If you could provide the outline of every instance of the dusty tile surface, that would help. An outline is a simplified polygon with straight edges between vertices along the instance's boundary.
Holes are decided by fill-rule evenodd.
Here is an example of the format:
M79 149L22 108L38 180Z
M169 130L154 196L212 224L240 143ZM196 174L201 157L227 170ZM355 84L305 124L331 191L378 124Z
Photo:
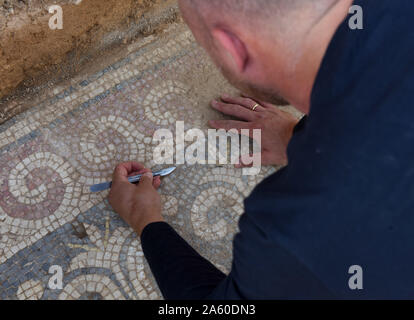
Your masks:
M143 255L138 237L111 209L106 200L107 192L92 194L88 188L93 184L108 181L116 164L123 161L138 160L153 168L153 132L160 128L175 128L176 121L185 121L186 127L205 129L207 120L218 116L208 108L209 101L225 91L232 93L232 89L213 66L185 28L178 25L159 39L149 39L132 45L129 55L98 73L75 81L71 86L55 89L33 101L34 108L0 126L0 299L158 299L162 298ZM264 168L259 176L247 177L231 166L181 165L173 175L164 180L161 191L166 219L191 245L225 272L230 270L232 251L232 239L237 230L237 222L243 211L243 200L259 181L276 169ZM63 271L63 286L60 290L50 286L50 266L60 266Z

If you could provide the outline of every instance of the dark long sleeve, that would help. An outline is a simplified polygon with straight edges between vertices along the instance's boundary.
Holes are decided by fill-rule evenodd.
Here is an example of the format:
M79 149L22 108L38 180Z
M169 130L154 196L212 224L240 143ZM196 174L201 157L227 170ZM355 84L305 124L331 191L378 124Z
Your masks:
M167 223L161 222L148 225L144 230L141 236L141 240L143 251L163 295L165 299L172 300L188 300L192 299L199 300L206 298L218 285L226 276L207 260L199 254Z
M221 300L285 298L331 298L332 296L316 277L303 265L285 249L269 241L257 227L248 215L244 215L240 224L242 232L237 235L234 242L234 252L235 258L230 275L227 277L213 265L199 254L167 223L152 223L145 228L141 237L143 251L161 291L166 300L200 300L204 299Z
M234 270L228 278L208 261L200 255L183 239L177 233L171 226L166 223L154 223L147 226L142 233L141 240L144 253L164 297L171 300L178 299L202 299L206 298L223 299L243 299L244 297L237 289L237 281L234 277ZM305 125L307 117L304 117L298 124L295 129L295 133L300 132ZM240 243L241 239L236 242Z
M152 224L145 229L141 239L144 251L164 296L168 299L309 299L328 298L351 299L412 299L414 290L414 214L414 147L413 102L414 98L414 40L413 18L414 1L355 0L354 4L364 8L364 30L351 30L347 19L340 25L327 50L313 87L310 114L298 126L288 148L289 165L263 181L245 201L245 212L240 219L239 232L234 239L232 271L227 277L197 253L166 223ZM358 274L359 288L352 287L354 265L364 271Z

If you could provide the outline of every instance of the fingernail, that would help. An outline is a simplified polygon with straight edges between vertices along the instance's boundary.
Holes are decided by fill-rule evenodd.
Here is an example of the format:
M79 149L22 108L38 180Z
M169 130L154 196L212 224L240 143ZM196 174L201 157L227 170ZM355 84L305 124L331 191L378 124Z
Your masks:
M212 106L215 107L219 104L218 103L216 100L213 100L211 103Z

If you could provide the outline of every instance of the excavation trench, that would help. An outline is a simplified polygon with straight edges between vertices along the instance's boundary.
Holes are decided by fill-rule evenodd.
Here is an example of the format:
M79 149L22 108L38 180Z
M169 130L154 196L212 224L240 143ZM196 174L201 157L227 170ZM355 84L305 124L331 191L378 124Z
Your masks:
M84 72L93 72L125 50L130 42L135 41L139 38L158 33L170 24L178 20L178 8L175 0L31 0L0 0L0 124L28 108L26 101L33 95L71 78L75 75ZM51 29L50 23L52 19L52 26L56 26L56 11L48 12L52 5L58 5L62 10L62 29Z

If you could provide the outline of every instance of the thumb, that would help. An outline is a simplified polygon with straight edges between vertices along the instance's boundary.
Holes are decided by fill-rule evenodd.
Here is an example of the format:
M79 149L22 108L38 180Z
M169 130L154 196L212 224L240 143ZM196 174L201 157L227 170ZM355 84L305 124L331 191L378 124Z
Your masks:
M150 172L148 172L143 174L139 184L139 186L146 188L153 187L153 174Z

